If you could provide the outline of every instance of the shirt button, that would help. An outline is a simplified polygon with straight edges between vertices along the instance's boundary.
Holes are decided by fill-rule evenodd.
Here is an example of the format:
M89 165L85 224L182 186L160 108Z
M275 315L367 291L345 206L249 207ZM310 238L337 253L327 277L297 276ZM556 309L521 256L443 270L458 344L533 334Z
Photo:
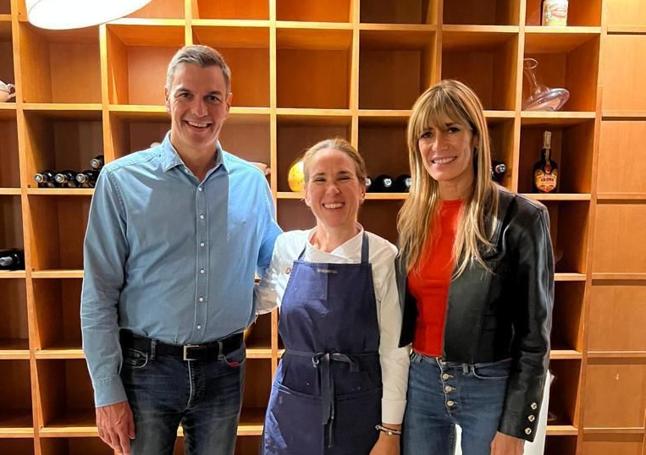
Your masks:
M202 221L203 220L205 219L205 215L204 214L200 214L199 217Z
M200 302L204 302L204 298L203 297L199 297L198 301Z
M205 269L201 268L203 269L200 269L200 274L204 274L205 273Z
M205 242L200 242L200 247L205 247Z
M448 373L444 373L442 376L442 379L446 381L447 380L451 377L450 376Z
M201 325L197 325L197 329L200 330L201 330L202 326Z
M532 433L532 429L530 428L525 428L525 431L524 429L525 434L530 435Z
M203 187L199 186L201 187L198 187L198 191L202 192L203 191Z
M455 405L455 402L451 400L450 400L446 402L447 406L452 407Z

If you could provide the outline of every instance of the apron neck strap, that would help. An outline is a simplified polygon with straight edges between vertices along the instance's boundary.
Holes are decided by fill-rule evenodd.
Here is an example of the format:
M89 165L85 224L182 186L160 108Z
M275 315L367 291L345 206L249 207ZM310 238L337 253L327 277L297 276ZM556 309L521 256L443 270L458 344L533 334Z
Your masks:
M368 237L365 230L362 235L361 259L361 264L369 264L369 244ZM304 246L298 257L299 261L303 259L304 254L306 250L309 240L307 238Z

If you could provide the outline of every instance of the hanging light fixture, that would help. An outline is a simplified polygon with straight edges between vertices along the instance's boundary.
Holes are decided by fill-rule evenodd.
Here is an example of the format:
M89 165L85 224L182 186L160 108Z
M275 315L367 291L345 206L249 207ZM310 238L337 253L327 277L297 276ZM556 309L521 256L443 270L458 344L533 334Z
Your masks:
M26 0L27 13L29 22L38 27L56 30L82 28L103 23L126 16L148 4L152 0Z

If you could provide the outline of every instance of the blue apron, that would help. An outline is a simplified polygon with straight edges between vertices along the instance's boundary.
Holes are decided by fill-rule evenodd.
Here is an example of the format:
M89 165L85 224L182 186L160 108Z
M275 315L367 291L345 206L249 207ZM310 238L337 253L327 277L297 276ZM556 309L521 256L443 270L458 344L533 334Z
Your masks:
M362 243L361 264L311 263L302 260L305 248L294 263L281 305L279 331L286 349L276 372L265 420L263 440L263 454L268 455L368 455L379 435L374 426L381 421L381 401L382 393L381 370L378 352L380 338L371 266L369 262L368 239L364 232Z

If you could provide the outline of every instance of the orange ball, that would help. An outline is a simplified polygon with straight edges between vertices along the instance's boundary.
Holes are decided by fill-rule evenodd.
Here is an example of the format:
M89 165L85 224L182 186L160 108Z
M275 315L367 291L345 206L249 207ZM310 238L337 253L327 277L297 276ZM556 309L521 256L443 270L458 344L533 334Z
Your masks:
M305 182L303 162L302 160L298 160L291 166L288 172L288 185L291 191L296 192L302 192L304 189Z

